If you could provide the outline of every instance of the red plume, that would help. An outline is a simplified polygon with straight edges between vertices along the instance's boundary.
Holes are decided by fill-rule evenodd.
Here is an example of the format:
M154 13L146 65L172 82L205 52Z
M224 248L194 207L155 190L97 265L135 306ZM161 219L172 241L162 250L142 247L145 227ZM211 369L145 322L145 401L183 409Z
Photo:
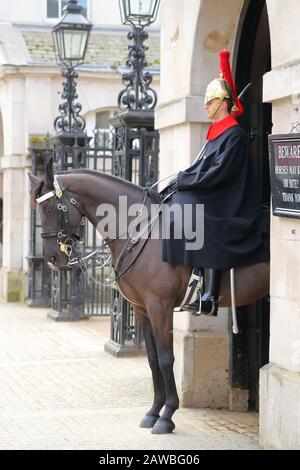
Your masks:
M229 51L225 50L221 50L223 51L220 51L220 77L227 81L229 84L232 90L236 109L231 113L235 116L240 116L243 112L243 107L237 95L236 88L235 84L233 80L231 71L229 59L230 55Z

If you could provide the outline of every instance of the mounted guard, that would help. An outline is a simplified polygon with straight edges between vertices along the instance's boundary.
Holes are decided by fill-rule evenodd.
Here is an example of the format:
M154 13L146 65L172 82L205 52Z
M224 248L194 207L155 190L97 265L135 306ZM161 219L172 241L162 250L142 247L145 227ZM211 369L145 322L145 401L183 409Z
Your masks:
M173 237L163 240L163 261L174 264L182 264L208 270L208 282L201 297L192 303L184 305L183 309L199 313L200 303L202 313L216 315L218 310L221 272L232 268L248 266L269 260L269 211L262 208L259 194L249 156L246 135L235 119L243 113L243 107L237 95L231 72L228 51L224 50L220 52L220 76L208 84L203 105L209 117L213 122L208 129L205 145L191 167L178 173L177 178L164 190L163 194L173 193L167 202L169 205L178 204L184 209L184 204L204 204L204 245L199 251L186 250L186 240L184 232L180 239ZM176 232L176 216L171 219L171 235Z
M150 365L152 372L154 395L152 406L142 419L140 426L146 428L152 428L152 434L166 434L172 432L175 427L172 417L179 404L173 369L174 358L173 343L173 316L174 308L182 304L190 277L193 257L187 258L187 265L176 265L161 261L163 239L150 238L133 243L129 224L126 229L127 237L113 236L104 243L109 247L114 268L118 270L118 276L114 279L123 295L133 304L133 308L143 331ZM38 204L40 213L45 257L51 264L52 268L81 266L85 274L90 255L80 256L73 245L83 216L100 230L101 236L105 238L104 224L100 224L99 205L112 206L118 218L124 209L120 207L119 194L125 194L133 204L140 203L146 195L142 188L118 178L96 171L85 169L72 170L54 176L51 165L47 165L45 179L30 175L32 190L32 202ZM236 270L236 306L246 305L266 296L269 291L269 263L264 262ZM228 271L223 271L220 289L220 306L227 307L231 304ZM196 193L199 200L205 191L176 191L175 195ZM232 250L234 259L240 259L237 251ZM202 257L199 262L201 266L206 258ZM122 260L122 254L126 251L128 255ZM219 261L213 253L212 260ZM147 197L147 203L151 206L151 201ZM240 204L243 208L244 202L240 200ZM228 256L222 262L227 262ZM245 262L250 260L245 257Z

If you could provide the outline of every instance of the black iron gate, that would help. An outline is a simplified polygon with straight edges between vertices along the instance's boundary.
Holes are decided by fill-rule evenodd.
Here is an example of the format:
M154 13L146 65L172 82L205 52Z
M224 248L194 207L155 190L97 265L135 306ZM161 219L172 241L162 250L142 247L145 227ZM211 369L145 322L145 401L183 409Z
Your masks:
M51 290L50 273L44 258L43 246L40 234L41 234L41 225L38 211L36 211L34 207L31 206L30 217L30 234L29 255L27 256L28 266L28 284L27 301L28 305L37 307L42 306L50 306L50 296ZM31 171L36 176L43 177L44 173L44 163L48 156L46 140L32 141L30 150L32 163Z
M90 270L91 279L83 277L80 269L63 268L51 272L44 258L42 241L40 237L41 229L39 214L35 207L31 207L31 223L30 252L27 258L29 266L27 303L32 306L51 306L50 317L56 320L74 320L99 315L110 315L113 303L113 291L106 281L110 278L112 269L109 265L101 270L96 270L96 262ZM37 176L43 177L45 170L45 164L51 156L54 157L54 169L55 173L69 169L82 167L112 173L112 153L113 137L112 132L106 129L95 129L93 138L88 138L84 135L76 138L69 135L66 140L60 136L53 139L49 138L40 141L38 145L31 145L32 173ZM86 254L92 251L101 244L101 238L94 227L88 221L84 221L79 230L83 236L84 242L82 249ZM103 253L104 259L107 254ZM92 277L96 282L91 281Z
M90 271L91 279L85 278L85 294L86 292L85 311L86 315L90 316L103 315L110 315L113 302L113 289L108 283L112 273L112 268L110 264L101 269L96 269L95 261ZM92 170L96 170L110 174L112 173L113 147L113 137L112 132L108 129L94 129L93 136L87 151L87 163L86 167ZM92 251L102 243L101 237L95 228L87 221L85 228L85 246L84 250L86 254ZM109 254L109 248L96 258L104 262Z
M133 182L144 187L149 187L158 180L159 132L154 130L154 112L151 110L137 110L128 109L121 112L111 119L111 123L114 128L113 153L113 174L119 177ZM142 334L136 318L133 313L131 305L117 292L114 293L114 301L111 319L111 339L105 345L106 351L118 356L125 355L129 353L137 352L141 349L142 341Z

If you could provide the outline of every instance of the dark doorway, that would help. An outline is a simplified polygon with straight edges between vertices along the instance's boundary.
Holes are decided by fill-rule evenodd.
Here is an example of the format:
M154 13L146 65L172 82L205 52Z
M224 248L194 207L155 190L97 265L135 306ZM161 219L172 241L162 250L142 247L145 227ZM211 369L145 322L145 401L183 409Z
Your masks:
M266 4L265 0L249 0L245 5L241 20L242 24L237 56L236 81L238 91L240 91L251 81L251 86L243 102L245 112L239 121L248 136L250 155L257 178L258 186L264 204L269 204L270 198L270 189L267 136L271 133L272 125L272 105L263 103L263 75L271 69L271 56L269 24ZM238 319L241 332L238 336L232 336L231 363L231 387L249 390L249 408L258 410L259 404L259 369L269 361L269 304L267 300L262 300L254 304L238 309Z

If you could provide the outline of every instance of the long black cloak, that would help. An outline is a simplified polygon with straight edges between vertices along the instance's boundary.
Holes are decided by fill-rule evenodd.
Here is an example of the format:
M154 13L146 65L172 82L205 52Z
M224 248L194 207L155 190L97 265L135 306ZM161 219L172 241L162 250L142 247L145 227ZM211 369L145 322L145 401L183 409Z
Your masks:
M268 260L269 256L269 210L262 209L260 199L253 172L247 150L246 137L243 130L238 126L233 126L215 139L207 143L201 158L185 171L179 172L177 182L177 190L168 201L168 205L179 204L182 209L185 204L204 204L204 243L202 248L196 250L186 249L186 243L192 242L185 237L184 230L180 239L175 239L174 235L178 221L171 210L170 239L163 242L163 260L172 263L208 268L221 269L227 269L234 267L251 265ZM196 225L195 211L192 216L192 226L194 230L201 230Z

